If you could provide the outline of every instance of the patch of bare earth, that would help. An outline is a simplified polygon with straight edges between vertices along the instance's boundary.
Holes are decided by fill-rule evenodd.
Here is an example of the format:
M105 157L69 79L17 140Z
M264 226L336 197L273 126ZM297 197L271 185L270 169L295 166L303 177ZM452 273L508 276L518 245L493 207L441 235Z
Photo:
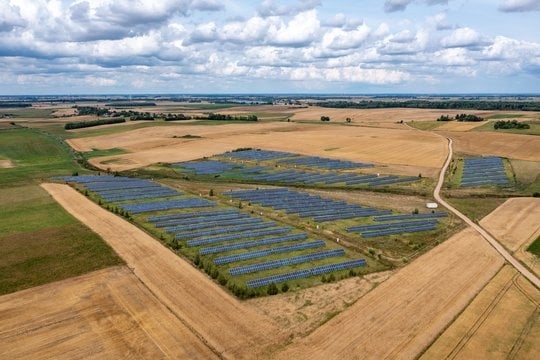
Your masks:
M280 342L282 334L272 320L257 313L250 307L236 299L205 275L141 230L124 220L100 207L67 185L57 184L41 184L45 189L70 213L102 237L123 258L134 273L152 292L169 309L217 354L232 358L252 358L270 344Z
M139 358L144 359L175 358L208 359L218 357L177 318L125 267L113 267L77 277L25 290L0 297L0 359L14 359L19 358L38 359Z
M254 299L247 302L267 317L273 318L282 330L290 334L290 338L305 336L335 315L345 310L377 285L389 277L392 272L382 272L364 276L363 278L355 277L343 280L336 283L325 284L295 292L284 293L274 296Z
M0 158L0 168L13 168L14 166L14 164L9 160L1 160Z
M363 297L348 309L335 317L306 337L295 341L278 356L284 359L296 358L309 359L350 359L413 358L423 351L468 304L502 266L503 260L478 233L470 229L466 229L417 259Z

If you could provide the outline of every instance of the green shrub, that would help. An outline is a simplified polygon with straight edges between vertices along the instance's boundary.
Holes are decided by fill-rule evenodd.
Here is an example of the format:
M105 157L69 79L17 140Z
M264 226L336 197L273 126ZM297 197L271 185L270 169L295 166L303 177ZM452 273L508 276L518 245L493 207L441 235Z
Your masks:
M278 293L279 291L275 283L272 283L268 285L267 292L268 295L274 295Z

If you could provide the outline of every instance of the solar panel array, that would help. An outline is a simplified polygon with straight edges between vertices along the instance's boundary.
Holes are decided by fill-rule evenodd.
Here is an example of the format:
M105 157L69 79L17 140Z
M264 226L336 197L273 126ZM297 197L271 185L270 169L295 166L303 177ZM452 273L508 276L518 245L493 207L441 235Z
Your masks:
M359 232L362 237L366 238L389 235L411 233L435 230L438 224L438 218L447 216L447 213L431 213L427 214L416 214L398 215L378 216L373 219L378 222L388 221L392 221L394 222L388 222L375 224L363 225L349 227L345 230L349 232ZM394 221L392 220L409 220L407 221Z
M130 200L135 200L156 198L171 197L183 195L183 193L148 180L134 178L110 176L82 175L84 176L75 176L57 177L56 180L63 180L67 182L72 182L77 183L96 194L104 200L108 202L118 202Z
M325 158L314 156L305 156L303 157L280 160L279 163L284 163L288 164L305 166L329 169L347 169L369 167L373 166L373 164L363 163L333 159Z
M343 201L325 199L319 196L283 188L275 189L244 190L224 192L223 194L234 198L251 202L260 205L270 207L276 210L282 210L288 213L295 214L301 217L312 217L315 222L322 222L353 218L366 217L390 214L391 211L377 209L353 204L349 204Z
M216 204L207 200L203 199L193 198L185 198L187 199L169 200L157 201L136 203L132 203L122 204L117 206L133 214L145 213L146 212L161 211L175 209L195 208L202 207L211 207L216 206Z
M345 251L342 249L336 249L334 250L328 250L295 257L276 260L253 264L234 268L230 269L229 272L233 276L272 269L284 266L294 265L311 261L316 260L345 255Z
M499 157L489 156L491 157L469 158L465 158L463 172L461 179L461 187L470 187L488 185L508 185L509 181L504 167L503 160Z
M296 252L296 256L275 260L274 259L254 264L242 265L230 271L234 275L249 275L253 273L310 262L316 262L325 259L345 256L344 249L333 249L311 252L311 250L327 247L324 240L309 241L307 233L295 233L291 227L281 227L275 222L251 216L236 209L198 210L196 208L213 207L217 204L205 199L191 197L184 198L120 203L116 206L133 214L150 212L175 210L175 213L148 216L145 220L166 233L173 234L175 238L189 247L198 247L198 253L202 256L210 256L215 265L223 265L281 254ZM82 176L57 178L57 180L76 182L110 202L135 200L184 195L179 192L148 180L122 177L107 176ZM305 194L297 193L295 202L286 210L300 212L307 209L315 209L314 205L299 210ZM339 209L357 212L372 211L368 208L352 207L345 203L335 203ZM325 265L325 271L333 271L340 268L342 263ZM326 205L327 201L316 196L320 205ZM330 215L323 212L314 215L326 216ZM319 271L320 266L313 268L314 273ZM359 264L365 265L365 260L360 260ZM212 259L215 254L219 256Z
M262 278L247 281L248 287L254 288L268 285L272 283L278 283L303 278L314 276L331 272L341 270L362 266L366 265L365 260L359 259L361 260L355 260L344 262L314 267L313 268L296 271L283 274L274 275Z

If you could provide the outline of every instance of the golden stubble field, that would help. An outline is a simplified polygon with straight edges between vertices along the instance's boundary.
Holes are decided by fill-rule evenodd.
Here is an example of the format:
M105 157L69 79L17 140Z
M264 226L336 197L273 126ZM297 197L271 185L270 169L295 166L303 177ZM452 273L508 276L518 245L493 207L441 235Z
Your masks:
M466 309L423 355L422 359L509 359L533 359L540 351L540 344L537 339L540 334L540 291L531 284L514 269L507 264L489 283ZM520 259L524 260L523 248L533 239L537 237L540 230L540 198L515 198L508 200L483 219L479 223Z
M275 123L230 124L213 126L187 125L145 128L108 135L71 139L67 141L73 148L80 151L89 151L93 149L107 149L115 147L127 150L128 154L90 159L92 164L103 169L124 170L145 166L159 162L175 162L186 161L221 153L242 147L250 147L284 151L357 161L369 162L399 166L402 172L416 175L420 172L427 174L434 173L442 164L446 155L446 141L435 134L421 133L402 126L402 130L352 126L313 124ZM173 138L190 134L203 137L199 139L189 139Z

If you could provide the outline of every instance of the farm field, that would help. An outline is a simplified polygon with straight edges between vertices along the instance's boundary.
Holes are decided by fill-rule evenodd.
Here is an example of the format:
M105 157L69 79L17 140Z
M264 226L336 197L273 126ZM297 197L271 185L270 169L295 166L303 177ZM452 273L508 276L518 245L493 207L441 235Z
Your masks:
M360 353L364 354L369 358L377 359L388 357L412 358L428 346L447 325L468 303L502 266L503 259L473 230L467 229L457 234L431 251L412 262L340 314L303 339L294 342L280 354L280 358L353 358Z
M122 260L97 235L66 212L38 185L42 179L55 175L67 175L77 171L82 171L71 157L68 149L46 135L31 130L13 128L0 131L0 156L10 159L14 167L10 168L0 168L0 205L2 209L0 217L0 246L2 253L0 260L0 294L8 293L81 274L109 266L121 264Z
M540 137L531 135L521 135L502 133L480 132L454 132L440 131L439 134L452 138L454 142L454 149L456 152L476 155L491 155L504 157L514 159L534 161L540 161Z
M0 357L5 359L24 358L65 358L76 359L99 358L177 358L206 359L219 358L214 352L152 294L146 286L125 266L109 268L0 297Z
M481 358L498 359L533 359L540 351L538 337L540 330L540 291L532 285L509 266L504 266L502 270L496 275L465 310L419 359L477 359Z
M123 258L134 273L173 313L198 334L203 337L214 350L224 356L239 358L262 351L266 346L278 341L282 335L274 323L263 317L235 298L205 275L163 246L146 233L136 227L95 204L67 185L57 184L44 184L43 186L69 212L99 234Z
M115 170L125 170L145 166L159 162L181 162L221 153L242 147L250 147L293 152L304 154L310 149L308 154L354 161L379 163L389 165L408 166L410 170L406 174L417 174L428 168L434 169L440 167L444 159L446 142L438 136L426 133L421 134L409 129L387 129L347 126L328 126L317 124L273 123L258 123L256 124L233 124L213 127L192 125L173 127L156 127L129 131L119 134L67 140L69 144L78 151L89 151L93 149L108 149L114 142L114 147L121 148L129 152L129 154L90 160L92 164L101 168ZM197 139L184 139L174 138L188 134L202 136ZM329 152L324 149L334 149Z

